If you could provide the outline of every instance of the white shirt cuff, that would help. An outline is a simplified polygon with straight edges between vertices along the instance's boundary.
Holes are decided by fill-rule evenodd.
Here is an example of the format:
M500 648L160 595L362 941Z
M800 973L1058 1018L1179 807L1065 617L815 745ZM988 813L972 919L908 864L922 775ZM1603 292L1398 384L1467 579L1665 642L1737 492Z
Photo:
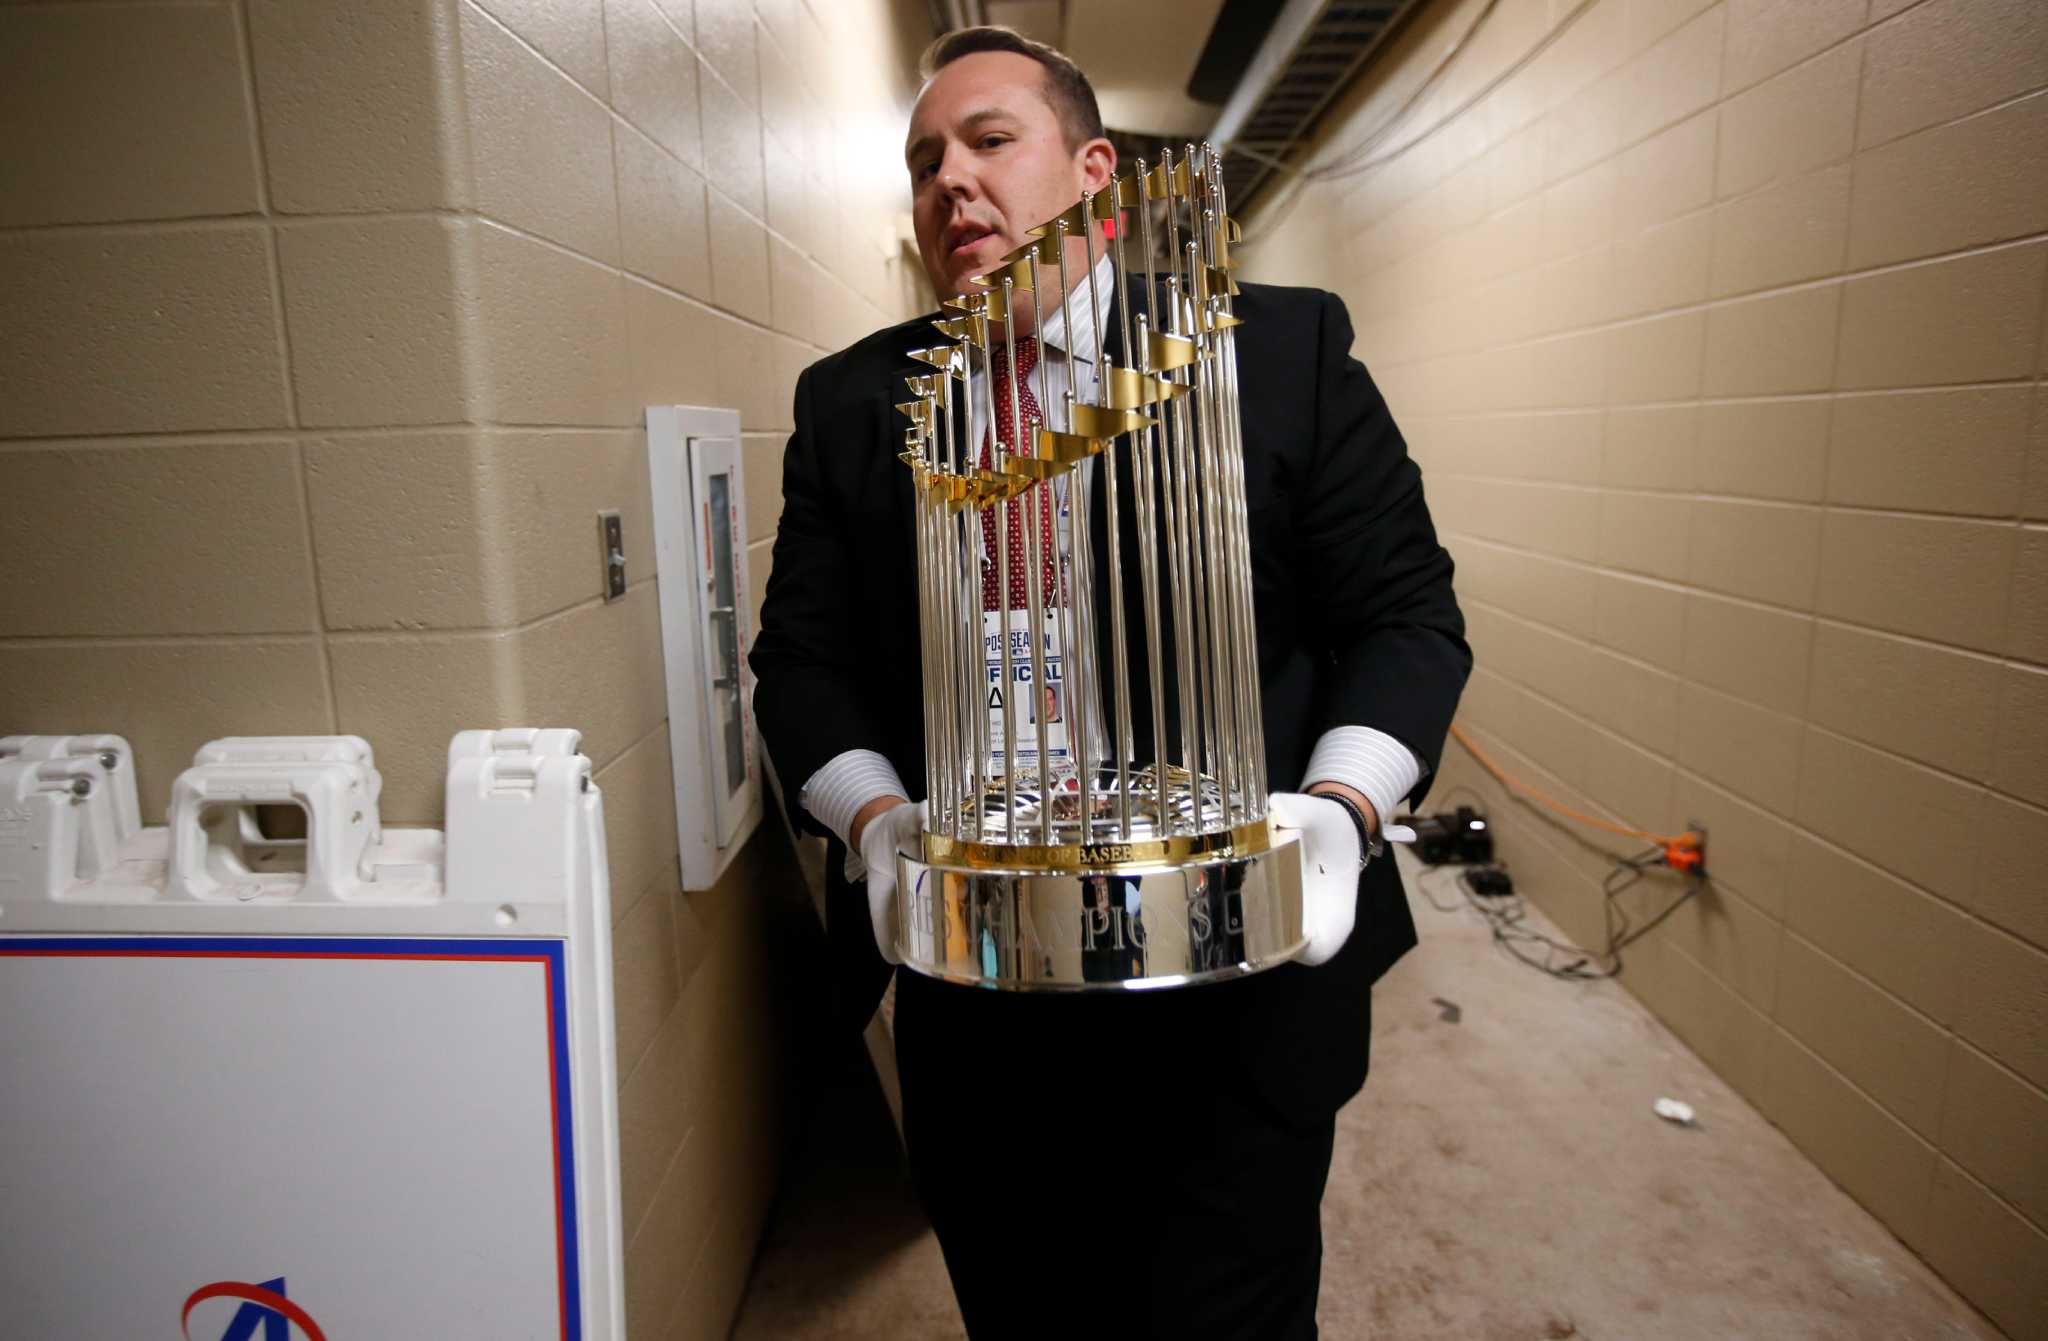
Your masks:
M802 786L798 803L844 844L847 854L843 869L848 882L865 879L866 867L848 834L861 808L877 798L888 796L907 797L908 793L892 763L879 752L858 748L835 756L818 769Z
M1417 786L1425 771L1421 760L1402 742L1383 732L1363 726L1339 726L1324 733L1315 746L1302 783L1304 790L1318 782L1335 782L1357 789L1371 802L1382 828L1393 821L1396 806Z

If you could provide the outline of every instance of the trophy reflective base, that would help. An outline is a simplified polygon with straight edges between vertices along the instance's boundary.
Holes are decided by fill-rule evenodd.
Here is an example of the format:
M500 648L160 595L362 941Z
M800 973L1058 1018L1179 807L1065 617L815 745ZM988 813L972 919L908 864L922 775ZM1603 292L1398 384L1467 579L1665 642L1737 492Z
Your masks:
M1184 855L1152 850L1164 844L1102 845L1086 849L1005 848L929 840L925 859L899 857L898 904L902 963L928 976L969 985L1010 990L1141 990L1199 984L1250 974L1289 960L1304 945L1299 839L1259 821L1206 843L1176 842L1174 847L1207 848Z

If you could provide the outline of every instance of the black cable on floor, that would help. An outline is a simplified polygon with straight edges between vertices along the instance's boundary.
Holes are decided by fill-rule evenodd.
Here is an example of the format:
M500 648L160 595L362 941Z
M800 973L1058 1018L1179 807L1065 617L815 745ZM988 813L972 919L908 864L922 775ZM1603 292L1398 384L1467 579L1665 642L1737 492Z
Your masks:
M1621 951L1663 923L1700 889L1705 877L1696 875L1678 895L1640 927L1633 926L1618 899L1652 870L1665 865L1661 848L1654 847L1633 856L1618 856L1602 883L1605 948L1592 956L1576 945L1555 939L1525 924L1528 908L1521 895L1483 896L1474 891L1470 877L1473 867L1460 868L1455 880L1468 905L1487 923L1493 943L1520 963L1562 981L1596 981L1620 977L1624 967ZM1456 913L1457 905L1440 904L1426 882L1416 882L1431 906L1439 912Z

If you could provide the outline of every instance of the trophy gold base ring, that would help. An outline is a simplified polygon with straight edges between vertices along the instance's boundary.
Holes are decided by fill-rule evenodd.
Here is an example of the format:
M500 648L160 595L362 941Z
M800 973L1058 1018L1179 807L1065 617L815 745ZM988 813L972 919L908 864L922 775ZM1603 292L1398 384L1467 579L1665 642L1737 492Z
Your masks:
M897 895L902 933L898 948L904 965L928 976L968 985L1011 990L1062 991L1128 991L1201 984L1250 974L1290 959L1304 944L1299 840L1295 834L1270 831L1262 820L1259 832L1208 857L1174 863L1146 861L1106 848L1091 851L1093 869L989 868L976 852L899 858Z

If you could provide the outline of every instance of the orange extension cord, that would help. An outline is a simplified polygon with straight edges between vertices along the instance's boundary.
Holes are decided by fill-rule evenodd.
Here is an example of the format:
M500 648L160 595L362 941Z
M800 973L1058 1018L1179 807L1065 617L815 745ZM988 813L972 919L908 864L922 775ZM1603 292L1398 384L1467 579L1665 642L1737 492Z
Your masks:
M1449 732L1474 758L1481 766L1508 790L1572 820L1621 836L1641 839L1659 845L1665 864L1677 870L1696 871L1704 866L1704 835L1697 831L1668 835L1618 824L1574 809L1510 774L1477 745L1461 727L1453 723Z

